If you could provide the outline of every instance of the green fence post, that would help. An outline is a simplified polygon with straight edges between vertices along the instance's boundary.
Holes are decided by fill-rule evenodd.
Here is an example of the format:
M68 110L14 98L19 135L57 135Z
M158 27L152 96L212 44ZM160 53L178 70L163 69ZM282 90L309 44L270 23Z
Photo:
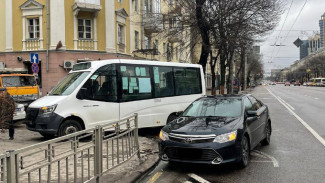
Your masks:
M94 154L95 161L94 159L95 165L95 172L94 172L96 176L96 183L98 183L100 182L100 178L102 175L102 150L103 132L103 128L101 126L97 126L95 130L95 156Z
M16 181L16 173L15 169L16 171L15 165L16 167L15 159L15 155L13 155L14 150L10 150L6 152L6 157L7 173L7 183L15 183Z

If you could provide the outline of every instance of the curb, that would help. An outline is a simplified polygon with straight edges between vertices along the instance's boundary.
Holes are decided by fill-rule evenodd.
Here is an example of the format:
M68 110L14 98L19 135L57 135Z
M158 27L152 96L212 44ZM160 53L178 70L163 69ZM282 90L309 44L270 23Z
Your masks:
M159 164L160 160L159 157L149 168L142 172L138 172L139 174L131 181L130 182L134 183L138 183L145 177L153 170L154 170L155 167Z

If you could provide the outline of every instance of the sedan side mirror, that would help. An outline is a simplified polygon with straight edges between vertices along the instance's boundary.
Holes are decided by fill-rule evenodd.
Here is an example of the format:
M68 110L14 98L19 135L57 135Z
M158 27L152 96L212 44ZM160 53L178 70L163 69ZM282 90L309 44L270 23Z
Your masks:
M257 111L252 110L248 110L247 113L248 117L251 117L258 116L258 115Z

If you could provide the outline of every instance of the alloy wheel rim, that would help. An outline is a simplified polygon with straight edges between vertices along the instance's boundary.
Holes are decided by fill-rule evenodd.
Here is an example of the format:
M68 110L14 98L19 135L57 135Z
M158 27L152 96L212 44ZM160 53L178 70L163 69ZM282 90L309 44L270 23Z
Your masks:
M73 126L68 126L65 131L66 136L68 134L69 134L73 133L77 131L77 128Z
M242 154L244 163L247 164L248 158L248 145L247 140L245 137L242 142Z
M269 125L267 125L266 130L266 136L268 143L270 140L270 135L271 133Z

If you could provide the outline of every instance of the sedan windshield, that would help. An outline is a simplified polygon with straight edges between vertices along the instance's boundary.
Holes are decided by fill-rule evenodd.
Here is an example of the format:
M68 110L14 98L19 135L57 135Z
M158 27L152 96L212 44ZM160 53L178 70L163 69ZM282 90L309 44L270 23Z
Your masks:
M201 99L192 103L188 108L184 111L183 116L196 117L239 117L241 114L242 109L241 105L241 99L229 98L218 99L210 98L208 99L204 98L206 99Z
M76 73L71 73L69 74L61 80L59 84L53 89L49 95L68 95L72 93L80 84L84 79L88 76L89 72L74 72Z

